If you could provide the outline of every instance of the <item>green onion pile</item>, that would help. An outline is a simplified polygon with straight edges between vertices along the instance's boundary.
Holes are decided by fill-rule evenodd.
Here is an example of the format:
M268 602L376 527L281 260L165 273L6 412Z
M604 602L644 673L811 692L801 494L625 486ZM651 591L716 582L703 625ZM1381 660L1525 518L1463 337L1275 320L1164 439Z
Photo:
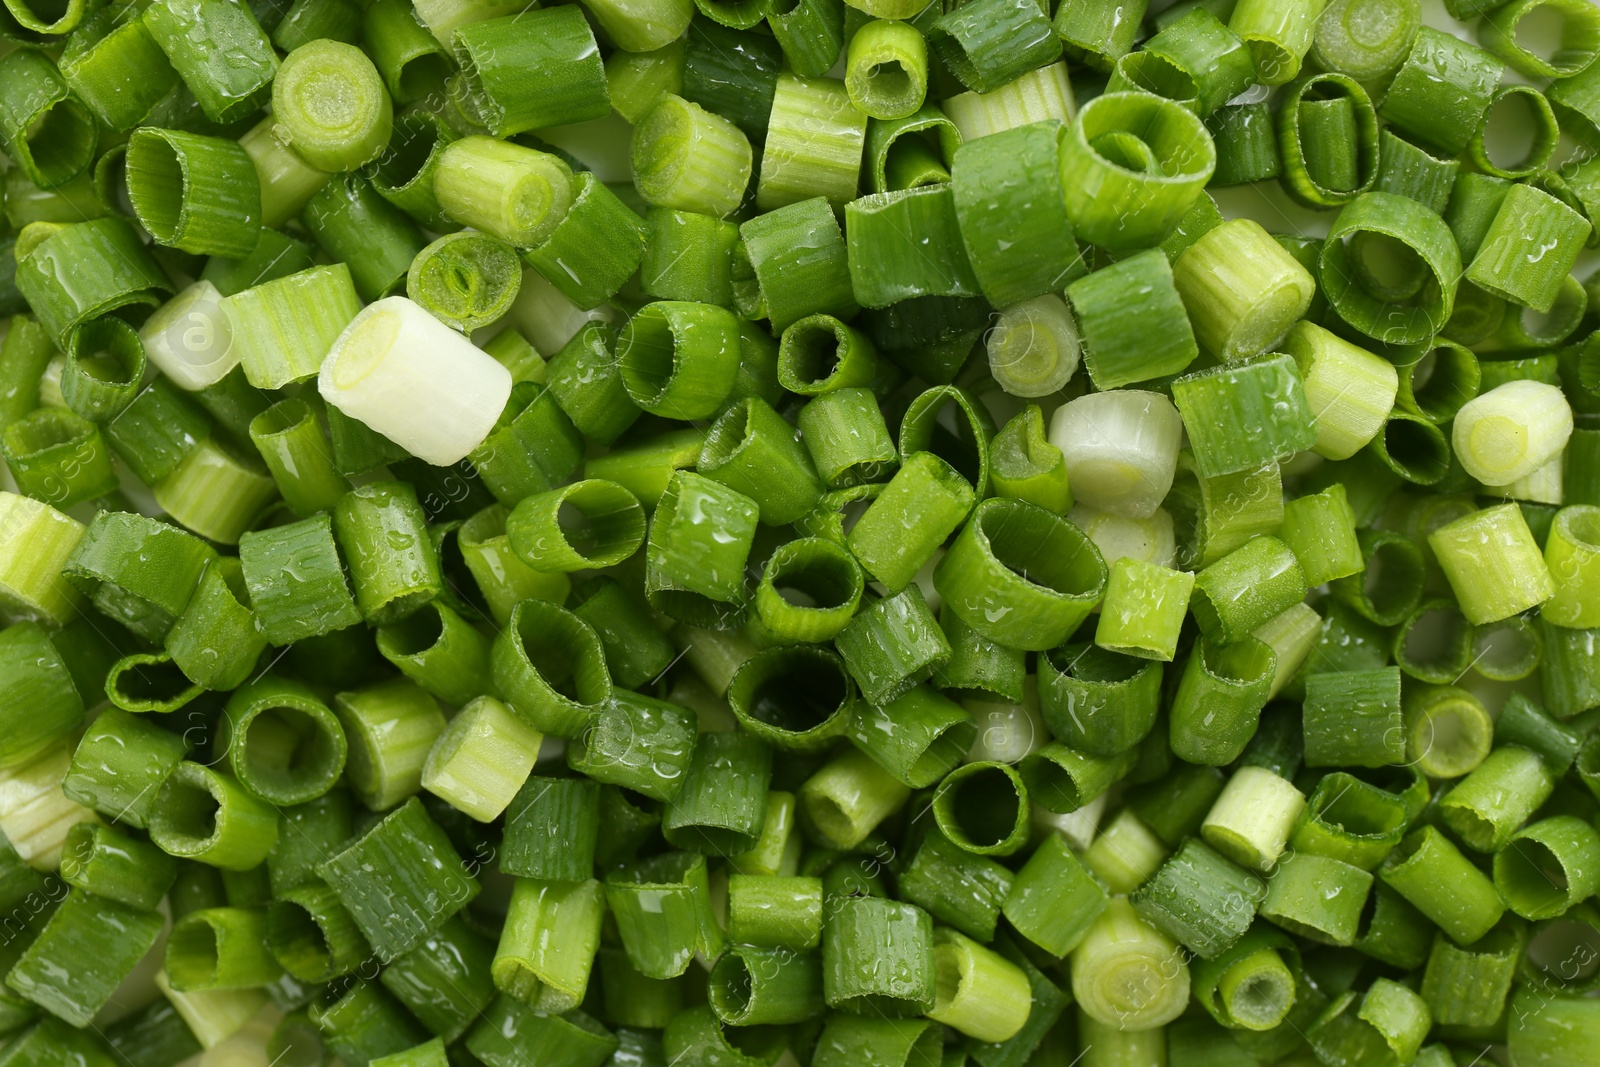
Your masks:
M0 617L0 1067L1370 1067L1600 1065L1600 277L1589 275L1600 224L1600 6L1584 0L958 0L5 0L0 12L0 315Z

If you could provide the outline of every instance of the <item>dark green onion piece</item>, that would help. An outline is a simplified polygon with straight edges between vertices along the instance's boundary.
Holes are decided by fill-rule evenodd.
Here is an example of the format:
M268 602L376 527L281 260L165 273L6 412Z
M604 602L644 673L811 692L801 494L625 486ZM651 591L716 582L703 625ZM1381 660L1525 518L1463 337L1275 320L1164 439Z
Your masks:
M759 737L741 732L705 733L699 739L680 788L663 809L662 830L669 843L681 849L713 855L733 856L751 850L759 838L767 810L766 793L771 774L772 751Z
M327 991L310 1004L309 1019L320 1031L328 1051L350 1064L367 1064L413 1047L427 1039L427 1031L380 985L368 981L327 987Z
M1339 73L1323 73L1302 78L1287 89L1287 96L1278 115L1278 133L1286 191L1308 206L1329 207L1352 202L1377 182L1380 164L1377 114L1366 92L1355 79Z
M1559 815L1532 823L1515 833L1494 857L1494 880L1499 893L1513 912L1532 920L1556 918L1589 896L1600 883L1600 836L1590 824L1572 815Z
M1154 250L1134 255L1071 283L1065 290L1084 341L1084 365L1097 387L1103 390L1178 373L1192 362L1198 350L1190 322L1174 282L1169 260Z
M886 705L929 676L949 656L949 646L919 588L913 583L901 592L868 605L837 635L838 648L867 701L876 706Z
M1053 24L1054 31L1063 41L1069 57L1096 69L1109 70L1118 58L1132 51L1147 5L1143 2L1137 2L1129 8L1114 3L1095 0L1091 2L1065 6L1057 11Z
M610 107L600 56L592 32L578 9L552 9L475 23L461 28L454 40L454 50L467 78L467 85L477 117L496 137L603 117Z
M661 979L676 977L686 970L698 950L710 957L720 953L723 938L712 914L704 856L668 852L608 872L604 882L607 903L616 920L619 937L634 967L646 977Z
M95 809L110 818L135 827L145 827L160 784L185 755L185 744L180 736L153 724L149 719L112 708L101 713L87 729L77 747L61 788L70 799Z
M328 514L322 513L296 523L243 535L239 545L244 578L262 632L273 645L286 645L305 638L325 634L361 622L361 615L347 585ZM298 580L291 580L285 575L294 574Z
M1405 742L1400 694L1400 669L1384 668L1376 670L1341 673L1315 674L1307 678L1304 710L1305 756L1306 766L1354 766L1373 767L1403 763Z
M126 174L128 196L137 218L159 243L197 254L241 258L256 246L261 226L261 197L255 166L248 154L234 140L145 127L135 131L127 143Z
M461 1037L488 1009L497 996L491 973L494 946L469 928L460 917L453 917L380 972L379 979L385 988L431 1031L448 1041Z
M18 261L15 284L38 319L58 345L63 347L74 327L123 307L139 306L155 307L172 288L171 283L136 235L131 222L118 216L69 225L51 234Z
M182 992L247 988L266 984L281 976L282 968L267 950L267 913L261 909L227 907L191 911L175 923L166 944L164 969L171 987Z
M520 717L543 733L564 737L577 737L611 695L611 681L606 666L603 647L590 625L552 602L530 599L517 604L506 627L496 638L491 649L491 667L497 688Z
M57 68L43 52L21 48L0 61L0 131L0 140L8 154L38 188L49 189L64 185L87 170L94 157L97 139L94 115L72 93Z
M425 251L426 240L415 222L398 207L381 196L366 178L355 174L337 175L309 198L299 218L328 257L348 263L358 295L370 301L396 293L404 280L410 287L409 294L430 311L443 318L425 299L429 287L412 282L407 268ZM480 240L496 240L477 234Z
M1467 42L1427 25L1420 27L1409 51L1385 93L1379 110L1381 117L1417 138L1452 155L1459 154L1479 127L1503 71L1496 57Z
M1249 636L1237 643L1219 647L1206 638L1195 642L1171 705L1169 738L1174 754L1191 763L1221 766L1238 757L1254 734L1276 672L1277 658L1271 647Z
M1497 852L1505 847L1516 830L1548 799L1554 788L1554 777L1538 753L1514 745L1505 745L1496 749L1440 801L1438 808L1440 820L1469 847L1482 852Z
M829 1006L856 1013L890 1017L925 1013L933 1008L935 997L934 945L931 918L918 907L887 900L857 897L841 899L825 925L823 935L823 990Z
M1467 147L1467 156L1472 165L1485 174L1508 179L1528 178L1539 173L1549 161L1559 142L1561 128L1550 102L1538 89L1524 85L1507 85L1498 89L1492 98L1482 126L1473 136ZM1531 127L1533 131L1522 154L1504 158L1504 145L1491 143L1507 125L1519 133L1511 138L1514 153L1522 142L1520 132Z
M250 792L274 805L293 805L313 800L330 790L344 769L348 749L343 729L329 708L302 684L266 674L235 690L228 702L215 746L217 754L226 754L235 777Z
M1038 665L1040 711L1053 736L1075 749L1089 755L1110 756L1125 751L1139 743L1152 729L1159 707L1162 672L1158 666L1091 645L1069 644L1040 654Z
M881 308L920 297L972 297L980 294L980 286L962 242L953 193L949 185L942 184L890 193L874 194L849 202L845 209L845 228L850 276L855 299L862 307Z
M182 5L159 3L146 10L143 22L197 101L206 117L215 123L225 124L244 119L268 100L279 64L269 38L247 6L227 0L202 0Z
M996 307L1004 307L1046 292L1058 291L1083 269L1071 222L1060 191L1059 146L1064 128L1054 123L1036 123L975 141L954 153L951 186L963 243L984 296Z
M736 223L709 215L663 207L652 207L646 214L646 235L643 258L640 265L641 287L647 295L660 299L693 301L729 306L734 304L733 282L734 248L739 239L739 228Z
M1028 829L1027 789L1020 775L1008 764L990 761L967 763L946 776L937 789L932 804L935 821L946 838L963 849L982 855L1010 855L1026 844Z
M83 822L72 826L63 842L61 876L67 884L77 889L145 910L155 910L175 879L178 868L177 861L146 840L126 834L111 827Z
M162 915L79 890L69 893L7 974L7 984L20 995L73 1026L85 1028L156 941L163 926ZM48 1054L37 1062L49 1062Z
M1292 357L1279 354L1192 373L1172 382L1173 400L1182 415L1199 475L1208 479L1258 468L1274 458L1283 458L1311 445L1316 432L1305 399L1304 385ZM1244 425L1254 432L1246 436L1237 432Z
M114 5L91 14L68 38L59 58L60 73L73 93L111 129L125 131L140 123L178 83L178 79L136 9Z
M63 568L62 574L90 600L99 611L150 641L161 641L188 602L214 552L205 542L168 524L131 513L107 511L95 516Z
M209 767L189 761L180 762L161 785L146 820L152 840L168 854L239 872L257 866L271 850L277 838L278 824L275 809L246 791L236 780Z
M573 769L597 780L629 789L655 800L668 801L680 788L692 757L696 738L694 713L680 706L618 689L593 719L592 724L568 745L568 762Z
M755 396L729 406L708 431L697 467L700 473L744 495L757 504L763 524L785 526L811 512L823 491L808 455L791 426L765 401Z
M1505 909L1489 877L1472 864L1452 843L1433 827L1425 826L1409 834L1390 855L1378 872L1381 879L1461 945L1471 944L1488 932L1499 920Z
M756 502L738 492L701 475L683 471L674 474L655 511L648 540L645 591L654 608L693 625L728 627L743 613L746 597L744 570L760 513Z
M1267 890L1259 878L1231 863L1202 842L1191 839L1163 864L1150 881L1129 898L1140 916L1203 958L1211 958L1226 950L1244 934Z
M1550 312L1561 292L1562 282L1591 232L1586 218L1558 199L1530 185L1518 184L1508 190L1463 277L1485 291L1541 312Z
M318 869L383 961L390 961L415 947L478 894L478 884L467 872L450 840L413 797L343 850L328 858Z
M1024 758L1018 767L1031 796L1042 808L1057 814L1069 814L1091 803L1132 770L1139 758L1139 749L1135 747L1113 756L1099 757L1077 751L1058 741L1038 749Z
M542 243L523 251L524 258L555 288L580 308L594 308L614 296L640 267L646 246L646 223L609 188L588 171L574 176L571 207Z
M933 50L957 78L970 89L980 93L991 92L1019 75L1054 61L1061 55L1061 40L1051 29L1047 15L1036 6L1017 0L983 0L944 15L930 27L929 42Z
M96 425L65 410L44 407L9 424L0 435L0 449L17 487L27 496L61 509L112 492L116 487L116 476L100 430Z
M151 653L132 653L117 660L106 675L104 690L107 697L114 705L128 711L165 713L177 710L199 696L201 688L186 677L173 665L170 655L164 652Z
M804 752L821 751L847 730L855 697L853 683L838 656L822 648L781 646L760 652L736 670L726 696L735 715L745 729L779 748Z

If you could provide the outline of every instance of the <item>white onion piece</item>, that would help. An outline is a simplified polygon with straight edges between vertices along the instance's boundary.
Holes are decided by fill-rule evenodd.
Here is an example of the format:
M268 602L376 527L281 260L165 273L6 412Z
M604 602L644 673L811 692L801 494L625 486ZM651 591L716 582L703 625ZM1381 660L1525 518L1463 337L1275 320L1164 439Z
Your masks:
M1004 308L986 340L986 349L992 376L1005 392L1016 397L1032 398L1051 395L1062 389L1077 370L1080 361L1081 347L1076 325L1065 302L1052 292Z
M149 361L182 389L193 391L215 384L230 372L239 362L239 355L234 349L230 322L221 305L222 295L211 282L202 280L191 285L153 313L139 331Z
M1068 520L1083 530L1099 549L1108 567L1123 557L1173 568L1176 558L1176 541L1173 521L1167 510L1159 509L1149 518L1133 519L1095 510L1080 503L1075 505L1068 514Z
M319 393L329 403L432 465L445 466L458 462L481 443L492 430L509 397L513 382L506 368L406 297L389 297L366 307L340 334L323 363L318 380Z
M1507 486L1536 472L1564 449L1574 427L1572 409L1559 387L1520 378L1503 384L1465 403L1455 417L1452 430L1452 445L1468 475L1486 486Z
M1162 394L1139 390L1118 390L1084 395L1062 406L1052 417L1049 439L1065 456L1069 484L1075 499L1090 508L1130 518L1147 518L1155 512L1171 489L1184 430L1182 419L1172 402Z

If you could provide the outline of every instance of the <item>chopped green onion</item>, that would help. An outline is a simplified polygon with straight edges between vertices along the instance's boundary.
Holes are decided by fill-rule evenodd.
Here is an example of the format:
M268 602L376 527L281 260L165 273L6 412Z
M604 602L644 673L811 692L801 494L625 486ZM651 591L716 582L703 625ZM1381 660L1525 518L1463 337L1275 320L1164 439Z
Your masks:
M854 197L869 118L853 105L843 82L825 78L808 79L780 73L767 126L767 138L760 165L756 202L761 211L769 211L821 195L837 206Z

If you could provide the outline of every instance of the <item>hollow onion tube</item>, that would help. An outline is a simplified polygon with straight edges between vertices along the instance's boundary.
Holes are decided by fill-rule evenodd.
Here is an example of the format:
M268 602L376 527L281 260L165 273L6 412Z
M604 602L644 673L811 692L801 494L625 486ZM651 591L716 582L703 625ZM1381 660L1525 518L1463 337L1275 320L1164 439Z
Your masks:
M423 460L438 466L453 465L479 445L489 433L511 393L511 377L504 367L405 297L389 297L365 308L333 343L318 379L318 391L329 404L383 434Z
M1600 508L1593 505L1575 505L1563 509L1557 513L1546 540L1545 561L1555 583L1555 593L1541 608L1541 615L1548 624L1575 629L1600 629L1600 550Z
M635 496L616 483L590 478L547 493L536 494L520 501L507 519L507 533L513 550L533 569L546 572L561 572L612 566L631 556L645 541L645 520L643 510Z
M1441 218L1414 200L1381 192L1369 192L1343 207L1322 248L1320 276L1327 298L1343 319L1362 333L1388 343L1411 344L1427 340L1450 320L1462 262L1453 235ZM1390 277L1401 284L1395 287L1373 284Z
M979 504L970 521L935 570L934 580L948 607L980 634L1007 647L1040 650L1053 647L1070 636L1104 592L1108 572L1098 549L1079 528L1039 506L1015 499L997 498Z
M1082 239L1107 248L1124 249L1147 247L1165 239L1198 198L1215 167L1216 157L1211 138L1195 115L1177 103L1145 93L1110 93L1088 102L1068 129L1061 147L1061 177L1068 210ZM1132 133L1148 154L1149 168L1142 157L1129 156L1120 135Z
M0 138L8 154L41 190L62 186L86 171L93 160L97 139L94 114L72 95L56 66L43 52L21 48L0 61Z
M394 101L404 105L436 93L442 97L449 68L447 53L421 24L411 7L401 0L381 0L368 6L362 20L361 36L367 52L382 76Z
M1514 0L1488 14L1478 26L1478 36L1483 45L1524 75L1532 79L1565 79L1582 72L1600 53L1600 14L1591 5L1564 0ZM1557 46L1544 55L1546 48L1524 43L1524 20L1539 11L1546 20L1560 20L1560 33ZM1541 16L1536 14L1530 25L1537 24Z
M59 346L64 346L71 330L82 323L127 306L157 306L172 287L163 271L137 237L132 222L118 216L68 225L51 232L17 262L15 285L40 323Z
M1068 481L1076 501L1085 506L1131 518L1149 518L1172 488L1184 426L1173 404L1159 393L1121 389L1083 396L1058 408L1051 422L1049 438L1065 457Z
M69 337L59 383L63 402L77 415L92 422L105 422L117 415L131 402L145 374L146 360L143 345L134 329L118 317L109 316L82 324Z
M145 128L136 130L129 140L125 165L128 196L138 218L158 242L190 253L239 257L248 253L256 245L261 224L261 197L256 171L250 156L235 141L172 130Z
M619 334L616 349L623 385L633 402L647 412L681 420L701 419L718 411L734 386L740 357L738 321L730 311L710 305L676 301L656 301L639 310Z
M1308 206L1327 207L1351 202L1376 183L1380 168L1378 120L1370 98L1358 82L1342 74L1326 73L1304 77L1289 87L1287 99L1278 114L1278 135L1283 164L1282 182L1292 197Z
M846 61L845 86L853 104L870 117L882 120L904 118L916 112L922 105L927 88L928 72L927 44L920 30L913 23L876 20L860 28L850 40ZM812 76L827 72L813 70Z

